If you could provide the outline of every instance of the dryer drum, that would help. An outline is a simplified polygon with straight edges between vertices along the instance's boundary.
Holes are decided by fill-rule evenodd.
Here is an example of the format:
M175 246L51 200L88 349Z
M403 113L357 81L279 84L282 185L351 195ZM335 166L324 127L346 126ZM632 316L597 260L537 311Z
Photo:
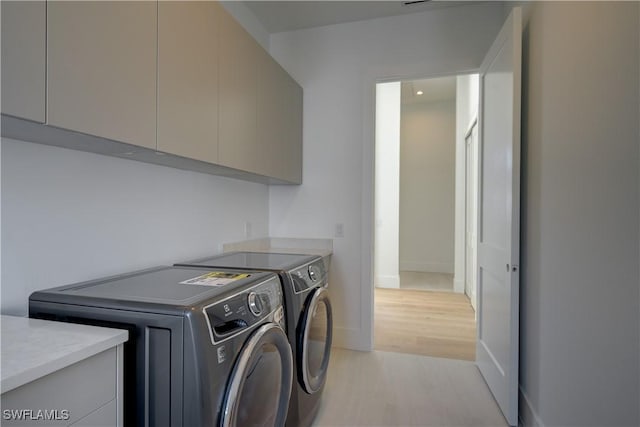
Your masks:
M298 354L298 375L302 386L307 394L314 394L323 387L326 377L330 356L332 340L332 310L327 290L319 287L309 298L303 315L301 341L298 347L303 349Z
M293 363L290 346L286 335L280 326L273 323L264 325L257 329L248 340L241 351L234 366L227 389L220 423L220 427L241 427L250 425L254 426L275 427L284 425L286 417L291 390L293 374Z

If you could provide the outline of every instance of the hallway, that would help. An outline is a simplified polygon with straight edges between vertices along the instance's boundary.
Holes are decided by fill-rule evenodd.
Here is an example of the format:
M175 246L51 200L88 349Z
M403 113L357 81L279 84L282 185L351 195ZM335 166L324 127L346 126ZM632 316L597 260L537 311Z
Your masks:
M416 354L427 356L475 361L476 329L475 314L466 295L444 291L430 291L407 289L391 289L375 288L375 329L374 350Z

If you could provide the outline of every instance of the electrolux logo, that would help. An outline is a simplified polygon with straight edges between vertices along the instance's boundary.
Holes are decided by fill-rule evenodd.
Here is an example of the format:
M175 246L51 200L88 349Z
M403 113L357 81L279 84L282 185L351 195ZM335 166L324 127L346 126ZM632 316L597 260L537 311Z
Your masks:
M46 409L42 410L26 409L4 409L2 412L2 418L7 421L66 421L70 419L70 411L66 409Z

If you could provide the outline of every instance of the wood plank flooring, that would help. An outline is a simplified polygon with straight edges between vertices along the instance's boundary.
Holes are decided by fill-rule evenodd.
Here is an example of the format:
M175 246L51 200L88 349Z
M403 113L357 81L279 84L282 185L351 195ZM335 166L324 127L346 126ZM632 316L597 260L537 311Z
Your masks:
M444 427L507 426L506 422L474 363L466 361L434 358L416 355L375 351L361 352L333 348L325 387L319 411L312 427L367 426L439 426Z
M404 289L389 289L375 288L375 350L416 354L437 357L475 361L476 331L475 314L466 295L449 292L424 291Z

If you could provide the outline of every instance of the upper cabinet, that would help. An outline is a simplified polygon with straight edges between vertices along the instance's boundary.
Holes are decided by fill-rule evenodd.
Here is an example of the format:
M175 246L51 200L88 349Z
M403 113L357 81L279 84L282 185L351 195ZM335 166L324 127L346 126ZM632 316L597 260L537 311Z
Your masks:
M2 136L117 156L162 165L271 184L300 184L302 177L302 89L284 70L217 1L2 1Z
M53 1L47 3L47 76L48 80L47 99L47 123L54 126L144 147L156 149L156 57L157 35L157 3L145 1L102 2L92 1Z
M263 51L257 57L258 62L257 67L260 71L258 75L257 94L257 125L265 161L265 174L293 183L302 183L302 89L281 67L267 52Z
M226 13L222 15L220 41L220 118L219 163L291 183L302 183L302 89L286 72L235 20Z
M219 93L220 97L219 116L219 160L221 164L230 167L262 174L266 171L263 166L264 159L261 142L261 136L256 127L256 95L258 70L256 66L256 57L260 51L259 44L224 10L220 20Z
M220 5L210 1L193 1L177 2L159 1L158 6L158 103L157 150L193 159L216 163L218 159L218 49Z
M45 122L46 40L46 3L42 1L2 1L0 5L1 13L2 47L1 49L2 67L1 87L2 99L2 113L42 123Z

